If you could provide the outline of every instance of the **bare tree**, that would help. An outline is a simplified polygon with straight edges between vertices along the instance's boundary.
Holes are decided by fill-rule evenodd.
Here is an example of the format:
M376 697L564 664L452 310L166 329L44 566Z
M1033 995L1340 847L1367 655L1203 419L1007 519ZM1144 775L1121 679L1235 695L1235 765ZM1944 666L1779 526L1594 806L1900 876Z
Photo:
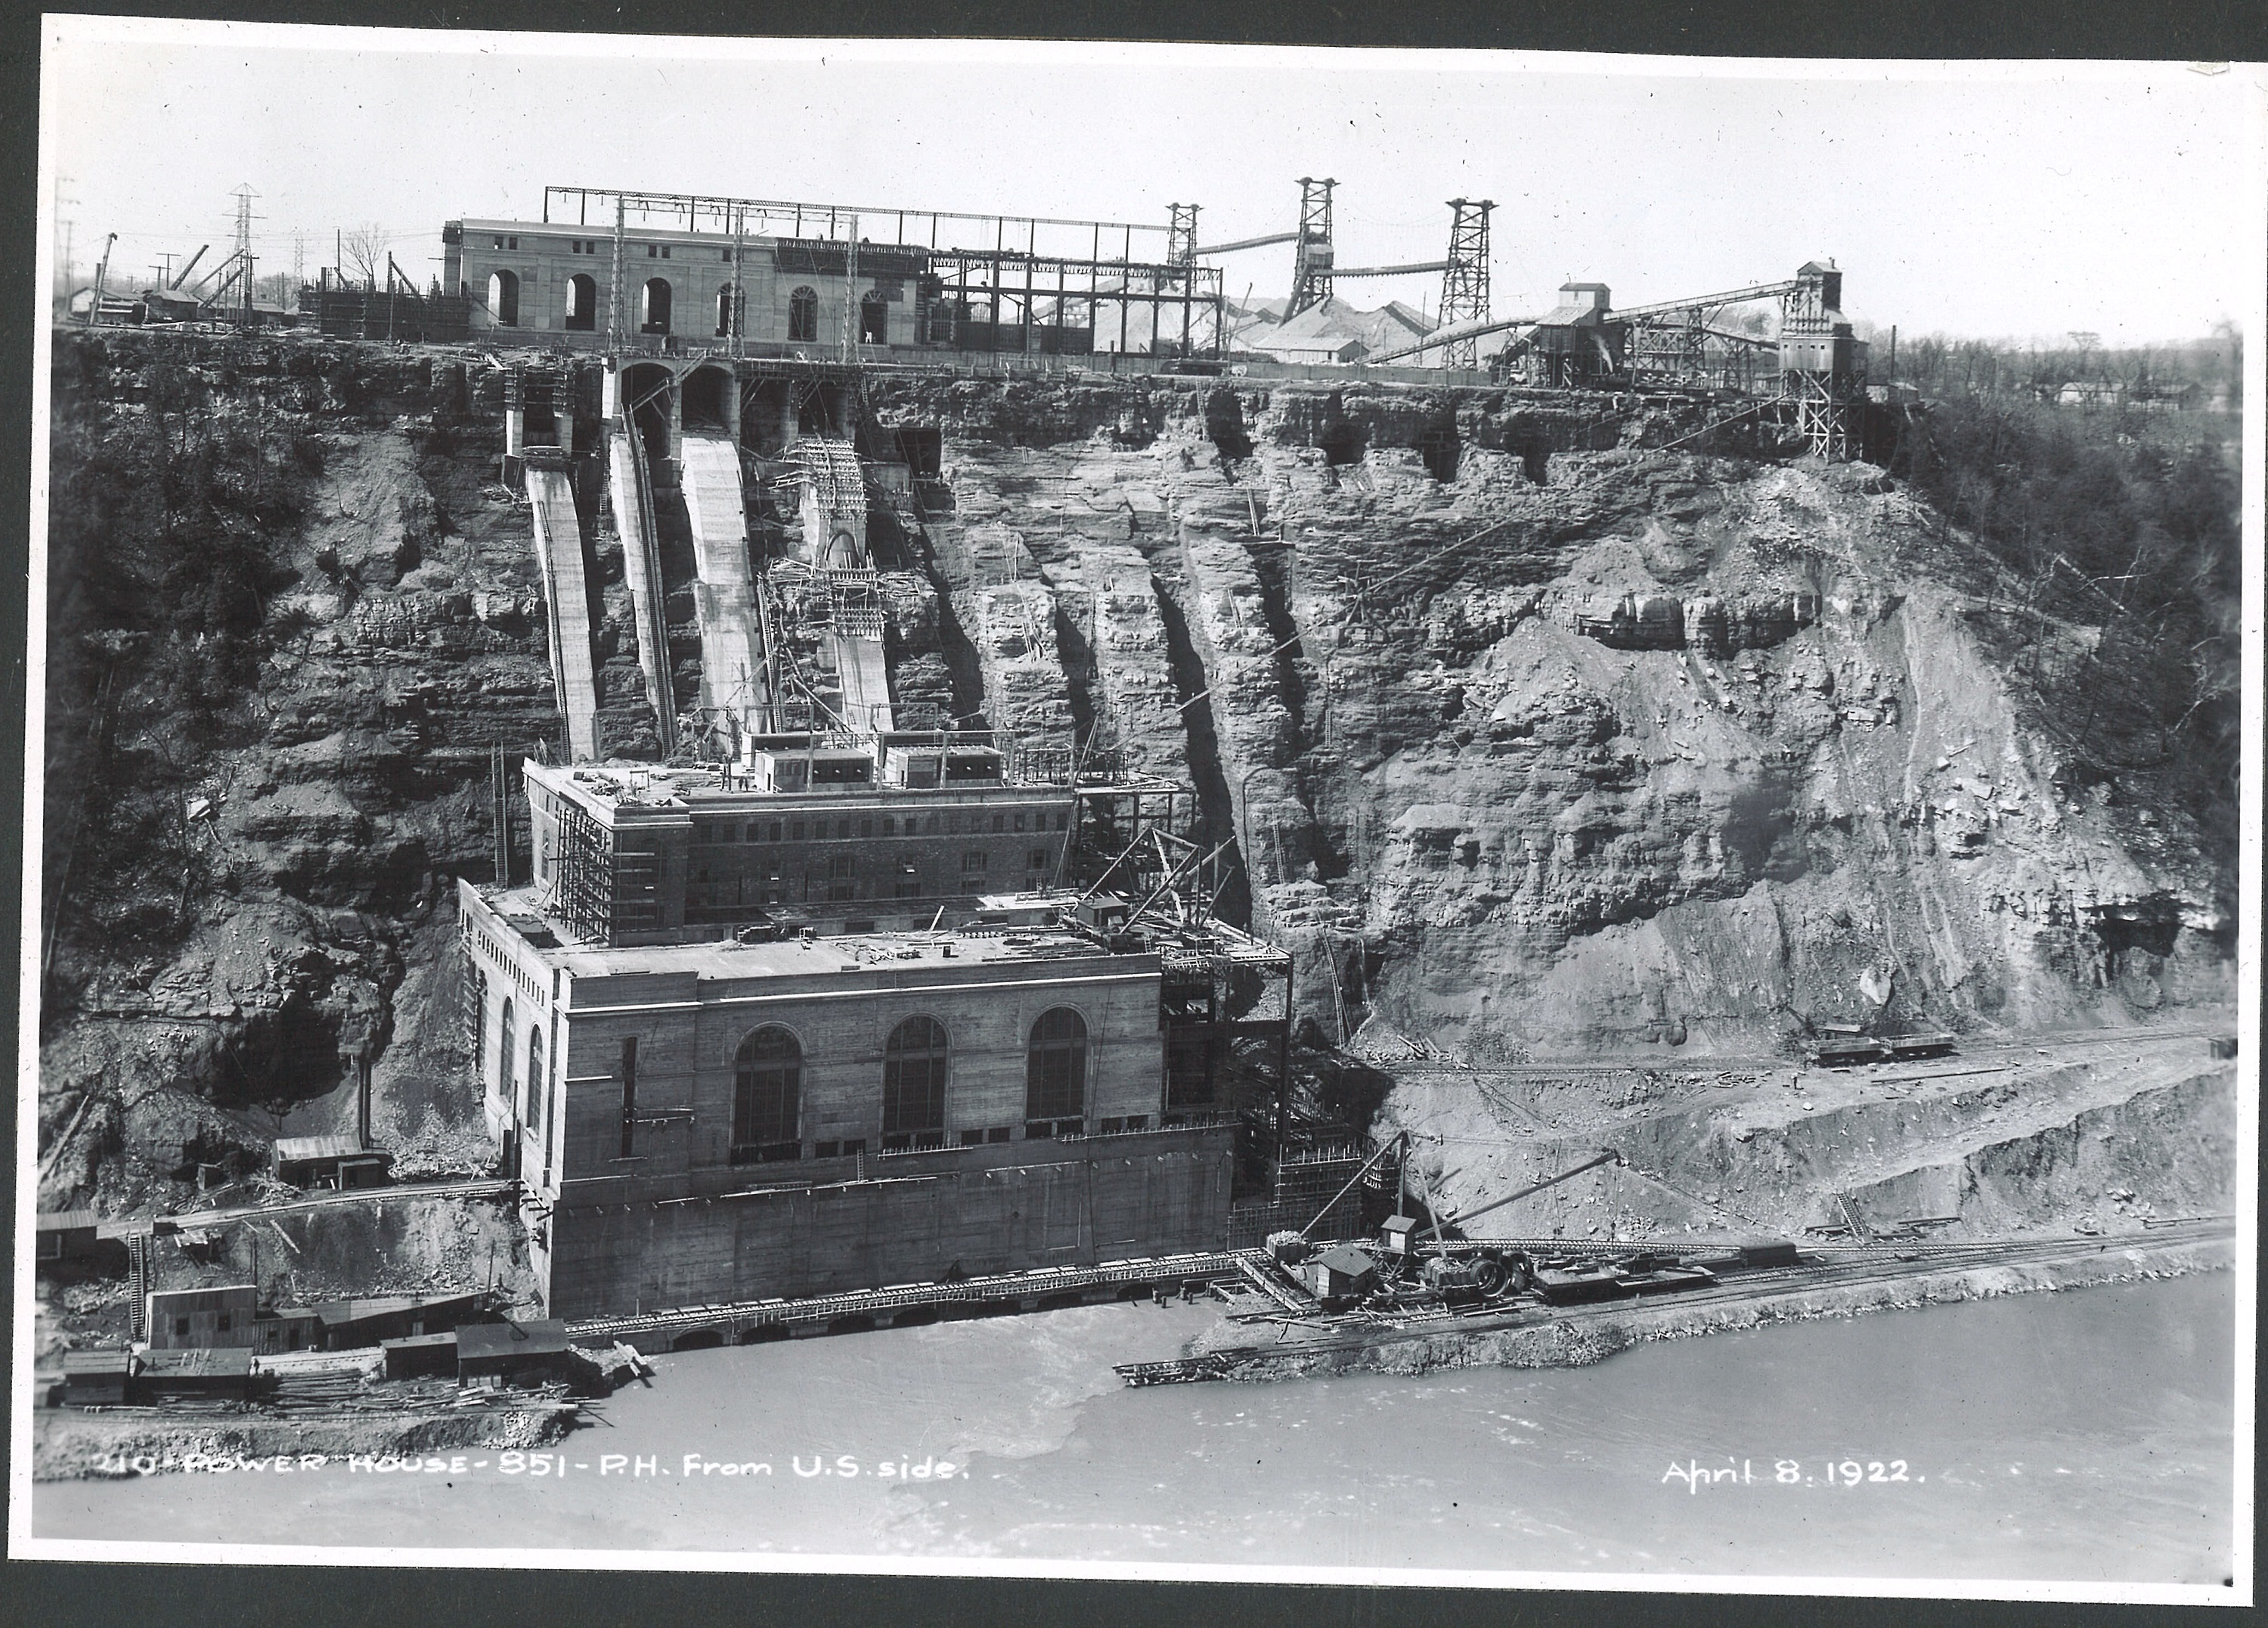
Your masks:
M381 227L375 223L346 231L341 239L342 272L352 282L358 282L374 291L387 262L388 240Z

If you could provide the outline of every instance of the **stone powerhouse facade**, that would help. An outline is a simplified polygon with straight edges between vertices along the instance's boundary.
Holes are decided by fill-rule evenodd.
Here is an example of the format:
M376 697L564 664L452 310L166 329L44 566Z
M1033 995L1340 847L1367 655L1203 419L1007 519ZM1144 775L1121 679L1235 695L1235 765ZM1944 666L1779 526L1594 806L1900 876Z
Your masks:
M534 1212L530 1246L548 1315L570 1316L841 1289L968 1273L1145 1256L1221 1241L1227 1230L1234 1126L1203 1103L1168 1103L1158 956L1112 954L1066 931L998 929L616 950L560 947L505 897L462 883L459 898L466 943L480 969L481 1074L492 1130L520 1174Z

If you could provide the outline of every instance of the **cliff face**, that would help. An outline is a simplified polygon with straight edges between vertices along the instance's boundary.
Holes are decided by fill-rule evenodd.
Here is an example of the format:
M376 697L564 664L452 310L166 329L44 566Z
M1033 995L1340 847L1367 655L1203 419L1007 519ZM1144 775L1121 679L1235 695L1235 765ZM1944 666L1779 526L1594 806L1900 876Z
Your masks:
M883 558L895 693L1050 746L1098 733L1136 766L1193 783L1213 839L1235 835L1250 883L1223 905L1293 949L1310 1038L1489 1058L1769 1054L1822 1021L2009 1028L2115 1020L2229 996L2224 879L2198 857L2195 835L2069 767L2012 674L1989 659L1939 565L1963 540L1871 468L1765 461L1758 446L1706 446L1701 411L1497 391L1226 387L1206 379L872 380L865 396L873 424L940 431L944 468ZM57 524L48 833L52 952L42 1031L42 1203L137 1204L230 1149L351 1122L350 1058L375 1055L381 1138L435 1169L473 1156L446 880L491 870L487 754L559 739L528 513L495 479L500 378L478 359L348 346L187 345L164 335L67 335L58 343L58 483L113 521ZM175 649L204 637L161 570L122 602L99 536L154 536L187 526L193 498L211 507L247 564L241 669L180 726ZM611 742L650 731L617 543L590 513L596 547L601 710ZM226 425L275 491L237 493L227 460L180 491L189 424ZM2031 659L2067 660L2090 630L2051 627ZM698 642L673 633L677 689L697 689ZM122 499L166 469L162 513Z
M260 1153L270 1136L351 1129L353 1058L373 1056L379 1133L413 1172L472 1162L448 878L492 869L488 788L490 743L519 754L558 731L527 513L495 481L501 393L476 365L357 346L186 345L155 335L70 336L57 343L55 522L50 540L51 625L63 663L50 685L47 801L48 980L41 1026L41 1204L88 1201L128 1208ZM246 554L255 625L242 641L248 674L192 704L169 652L216 642L178 593L186 564L164 550L204 505ZM297 453L287 480L248 499L239 475ZM140 497L137 529L87 527L85 514Z
M995 599L1053 602L1073 715L1108 718L1140 760L1189 768L1219 829L1240 837L1257 925L1300 952L1302 1009L1336 1040L1373 1019L1475 1058L1624 1051L1770 1053L1825 1021L2022 1028L2121 1019L2172 1004L2228 998L2226 884L2198 855L2195 835L2120 802L2117 785L2077 775L1970 629L1975 606L1939 582L1962 538L1874 469L1691 454L1697 409L1609 416L1519 393L1175 387L1130 385L1115 418L1072 389L986 417L971 394L881 396L883 414L942 416L964 549L989 553L1012 590L972 586L976 626L996 627ZM2089 630L2050 629L2041 659L2067 659ZM986 659L1007 722L1034 713ZM1028 445L1086 425L1085 439Z

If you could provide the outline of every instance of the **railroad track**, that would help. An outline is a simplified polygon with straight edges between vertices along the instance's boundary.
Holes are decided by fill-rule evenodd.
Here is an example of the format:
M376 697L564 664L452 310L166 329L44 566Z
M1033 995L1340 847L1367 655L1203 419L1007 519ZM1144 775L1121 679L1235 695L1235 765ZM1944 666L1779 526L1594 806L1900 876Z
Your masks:
M846 1332L953 1315L983 1315L1065 1306L1169 1285L1176 1289L1241 1275L1244 1251L1210 1251L1108 1263L1091 1268L1054 1268L809 1297L696 1306L571 1322L566 1327L570 1338L612 1337L648 1353L675 1349L689 1337L703 1337L707 1343Z

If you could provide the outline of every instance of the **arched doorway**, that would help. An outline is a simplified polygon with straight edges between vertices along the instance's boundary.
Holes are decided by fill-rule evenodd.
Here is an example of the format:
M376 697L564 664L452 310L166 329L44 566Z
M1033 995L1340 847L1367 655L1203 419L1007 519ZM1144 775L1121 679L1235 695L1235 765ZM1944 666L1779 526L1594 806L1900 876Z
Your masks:
M733 319L735 291L733 284L726 284L718 291L717 297L715 337L731 337L733 330Z
M564 327L568 331L595 331L596 297L597 288L594 279L587 274L576 273L568 280L564 314Z
M493 273L489 280L488 306L492 321L497 326L514 327L519 323L519 279L514 272L501 269Z
M641 299L640 333L666 335L671 332L672 289L666 279L654 276L644 284Z
M859 311L859 343L880 345L887 343L887 302L880 292L870 291L861 298Z
M1032 1025L1027 1042L1027 1138L1045 1138L1078 1133L1083 1129L1087 1033L1083 1016L1070 1007L1056 1007L1046 1012Z
M791 343L815 342L818 337L818 297L814 289L806 285L797 287L790 295L787 339Z

